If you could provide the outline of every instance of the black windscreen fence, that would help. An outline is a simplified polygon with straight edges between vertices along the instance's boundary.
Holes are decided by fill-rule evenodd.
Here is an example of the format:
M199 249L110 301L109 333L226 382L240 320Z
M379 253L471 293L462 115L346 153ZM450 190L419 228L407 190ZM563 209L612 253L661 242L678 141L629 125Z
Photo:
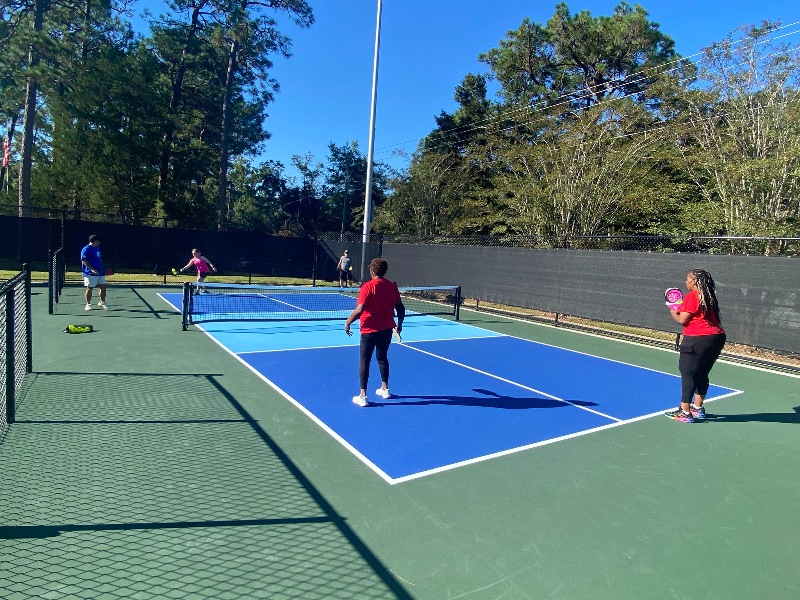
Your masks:
M360 241L341 241L319 240L317 247L317 278L323 281L338 281L339 276L336 268L340 258L346 249L352 262L352 279L357 282L361 280L361 271L362 261L366 266L374 258L381 256L381 244L377 242L371 242L364 244Z
M199 231L98 222L68 220L63 222L53 219L23 218L0 216L0 259L46 263L49 252L63 246L66 265L69 272L80 271L80 251L88 242L88 237L93 234L100 236L103 265L115 271L160 276L182 267L190 260L192 248L198 248L222 272L253 273L266 277L300 278L311 279L314 273L315 243L313 239L264 235L238 232ZM320 261L322 267L335 271L335 261L332 267Z
M678 333L682 328L671 319L662 297L667 287L684 287L686 273L700 267L710 272L716 281L723 325L731 342L800 353L800 258L752 256L547 249L421 245L383 243L382 256L390 263L387 277L402 285L462 285L462 297L484 301Z
M353 281L361 281L361 265L380 255L389 261L388 277L403 286L461 285L464 298L664 331L681 332L664 307L663 292L668 287L683 287L686 273L693 268L707 269L716 280L723 324L731 342L800 353L800 257L657 251L575 249L571 242L566 248L543 248L423 243L398 243L396 239L372 235L365 245L358 234L326 234L317 239L234 232L202 231L101 222L0 216L0 260L47 263L48 252L63 246L67 273L79 274L79 255L90 234L100 235L103 264L115 271L111 283L171 283L169 272L188 263L193 248L198 248L220 271L219 275L245 274L244 283L257 276L298 279L319 283L338 281L337 263L345 248L350 253ZM769 240L766 247L782 247ZM609 246L615 238L606 238Z

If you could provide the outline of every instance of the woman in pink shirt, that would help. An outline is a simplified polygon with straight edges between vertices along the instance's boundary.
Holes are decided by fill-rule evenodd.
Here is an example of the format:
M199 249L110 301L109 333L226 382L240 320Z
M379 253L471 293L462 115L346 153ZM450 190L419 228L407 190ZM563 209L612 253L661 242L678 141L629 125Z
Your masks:
M216 272L216 268L211 264L210 260L203 256L199 250L200 249L192 249L192 259L183 267L178 271L182 273L194 265L197 270L197 283L202 283L207 275L210 273L209 268L215 272Z
M709 373L724 347L726 336L720 322L720 313L715 291L714 281L709 273L701 269L695 269L688 274L686 280L687 293L678 309L670 309L673 319L684 327L680 347L679 370L681 374L682 389L681 406L676 410L666 413L666 416L679 421L692 423L695 419L705 419L703 403L709 387Z

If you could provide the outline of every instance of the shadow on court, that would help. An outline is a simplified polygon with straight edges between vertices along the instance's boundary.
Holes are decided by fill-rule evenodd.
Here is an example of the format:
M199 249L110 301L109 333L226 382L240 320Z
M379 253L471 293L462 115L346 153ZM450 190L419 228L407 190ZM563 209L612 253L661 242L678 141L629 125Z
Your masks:
M25 401L18 409L18 421L10 427L0 455L4 483L0 495L4 573L0 578L0 597L59 597L82 598L114 597L233 598L411 598L304 475L213 374L138 374L41 372L32 375Z
M166 309L158 309L145 299L143 295L134 286L109 285L107 289L107 303L110 307L107 311L96 306L99 299L99 290L94 289L92 297L92 311L85 311L85 305L84 288L76 285L69 285L64 287L58 303L54 305L54 314L93 317L155 318L162 319L166 315L176 315L175 311Z
M567 407L571 404L579 406L596 406L596 403L578 400L561 401L548 398L542 398L529 396L523 397L515 397L502 395L492 391L480 388L473 389L481 396L466 396L446 395L442 396L420 395L393 395L391 400L398 400L387 402L375 402L370 399L370 406L382 407L401 406L452 405L513 410L563 408Z
M800 424L800 405L792 409L795 413L762 413L742 414L728 415L707 413L706 419L701 422L714 423L760 422L771 423L779 423Z

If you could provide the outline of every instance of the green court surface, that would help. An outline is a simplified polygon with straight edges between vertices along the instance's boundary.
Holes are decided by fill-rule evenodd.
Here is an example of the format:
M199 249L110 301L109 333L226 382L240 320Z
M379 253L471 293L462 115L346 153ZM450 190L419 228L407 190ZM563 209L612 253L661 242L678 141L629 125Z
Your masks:
M745 392L708 405L715 418L693 425L655 417L397 484L387 484L331 436L201 331L181 332L180 317L157 297L158 288L110 288L110 310L84 313L79 288L66 288L57 315L47 315L46 288L34 288L34 369L17 410L17 418L0 443L0 599L297 598L532 599L595 600L800 599L800 379L726 363L716 364L711 382ZM463 323L667 372L677 372L676 353L463 310ZM69 324L93 323L96 333L70 336L61 331Z

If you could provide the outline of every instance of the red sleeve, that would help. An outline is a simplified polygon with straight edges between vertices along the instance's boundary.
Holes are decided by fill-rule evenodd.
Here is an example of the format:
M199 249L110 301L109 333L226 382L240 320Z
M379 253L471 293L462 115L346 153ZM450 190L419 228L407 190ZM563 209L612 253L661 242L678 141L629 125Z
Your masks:
M366 304L368 297L371 296L372 288L369 284L364 284L360 289L358 298L357 303L362 305Z
M699 300L696 292L693 291L684 296L683 301L681 305L678 310L683 313L687 313L696 314L700 312Z

